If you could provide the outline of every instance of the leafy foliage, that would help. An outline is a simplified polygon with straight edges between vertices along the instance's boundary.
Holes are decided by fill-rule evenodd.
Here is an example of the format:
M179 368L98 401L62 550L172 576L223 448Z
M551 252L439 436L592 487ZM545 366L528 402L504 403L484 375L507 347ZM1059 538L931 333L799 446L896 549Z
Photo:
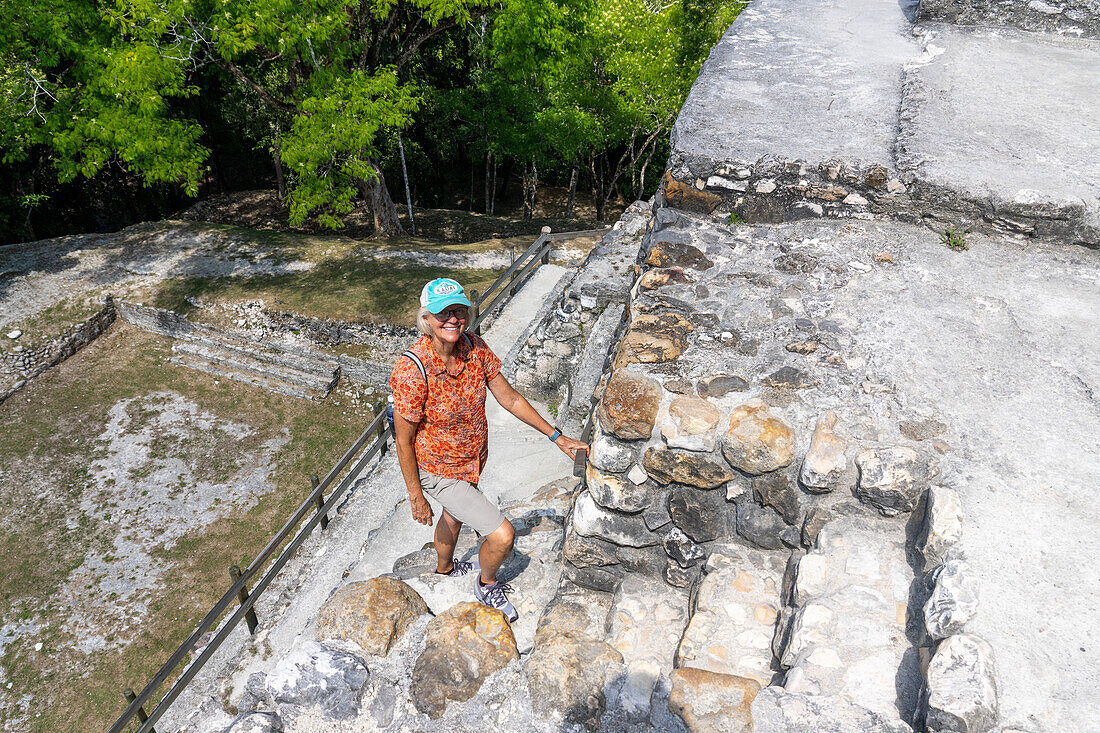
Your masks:
M658 151L709 47L742 7L734 0L536 0L363 0L356 6L316 0L122 0L106 5L87 0L0 1L0 163L19 183L11 201L35 192L34 181L94 179L116 163L149 186L172 185L195 197L207 179L214 149L233 136L236 148L260 150L288 186L291 222L313 219L334 228L395 160L394 137L402 129L416 176L449 184L443 167L478 169L482 162L522 165L534 187L538 169L552 176L586 174L593 191L604 202L625 185L627 195L642 195L647 166L661 167ZM393 207L387 193L376 202Z

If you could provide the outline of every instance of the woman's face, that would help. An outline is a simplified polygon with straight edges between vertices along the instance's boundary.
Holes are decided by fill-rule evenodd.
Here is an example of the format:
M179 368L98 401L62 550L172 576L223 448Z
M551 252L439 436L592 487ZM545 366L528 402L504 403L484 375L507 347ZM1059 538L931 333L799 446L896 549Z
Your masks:
M441 341L453 344L457 342L465 328L469 313L468 307L461 305L451 305L439 313L429 315L429 323L431 327L433 337Z

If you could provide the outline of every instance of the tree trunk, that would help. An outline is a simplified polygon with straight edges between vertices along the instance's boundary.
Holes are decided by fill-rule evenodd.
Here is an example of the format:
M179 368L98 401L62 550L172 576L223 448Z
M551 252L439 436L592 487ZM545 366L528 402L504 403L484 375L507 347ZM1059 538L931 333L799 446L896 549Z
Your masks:
M280 138L276 135L273 148L273 161L275 169L277 186L278 199L280 203L286 201L286 190L284 172L281 157L281 143Z
M578 167L577 156L574 156L572 166L567 203L565 213L565 218L573 218L575 213L575 207L576 191L578 179Z
M645 181L646 171L656 150L656 144L654 144L645 158L641 169L639 178L638 197L640 199L644 198L645 194Z
M596 208L596 217L597 221L603 221L606 209L606 199L603 193L603 181L601 173L601 158L597 155L590 156L590 170L592 177L592 190L593 198Z
M532 219L536 203L538 174L536 162L532 160L529 165L525 162L523 172L523 217L528 220Z
M484 204L485 214L489 216L492 212L492 180L491 171L492 155L491 151L487 151L485 161L485 180L484 184L485 190Z
M375 227L374 236L379 237L390 237L402 235L405 233L400 223L397 209L388 191L382 171L376 161L370 160L369 164L375 174L375 178L361 182L360 187L361 195L367 200L372 212Z

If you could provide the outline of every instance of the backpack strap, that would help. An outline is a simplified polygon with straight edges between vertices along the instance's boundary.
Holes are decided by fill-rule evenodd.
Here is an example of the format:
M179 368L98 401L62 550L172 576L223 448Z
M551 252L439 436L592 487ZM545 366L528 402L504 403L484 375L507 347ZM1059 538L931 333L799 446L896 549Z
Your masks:
M407 350L401 354L403 357L407 357L415 363L421 373L426 385L428 384L426 369L420 358L411 350ZM463 332L462 335L471 351L474 347L474 344L467 333Z
M419 357L410 350L407 350L401 355L412 360L419 370L423 377L426 385L428 384L426 369Z

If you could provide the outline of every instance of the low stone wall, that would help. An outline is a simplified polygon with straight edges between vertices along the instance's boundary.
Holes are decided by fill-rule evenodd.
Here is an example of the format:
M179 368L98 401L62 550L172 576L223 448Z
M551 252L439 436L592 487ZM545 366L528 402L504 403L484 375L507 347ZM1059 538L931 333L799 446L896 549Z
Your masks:
M1054 33L1091 38L1100 38L1100 4L1093 0L920 0L919 20L975 25L986 25L1014 27L1029 31Z
M635 267L643 236L653 219L651 202L639 201L628 207L614 227L591 252L572 280L565 285L558 301L552 301L534 320L519 343L509 352L508 375L523 393L560 407L558 426L564 428L568 419L578 422L586 417L591 408L593 391L606 366L607 354L615 336L621 327L635 272Z
M35 348L16 352L0 352L0 372L9 375L15 375L19 378L8 392L0 396L0 404L25 385L27 381L65 360L93 341L115 321L117 314L115 301L108 295L102 309L84 322L70 327L58 337Z

